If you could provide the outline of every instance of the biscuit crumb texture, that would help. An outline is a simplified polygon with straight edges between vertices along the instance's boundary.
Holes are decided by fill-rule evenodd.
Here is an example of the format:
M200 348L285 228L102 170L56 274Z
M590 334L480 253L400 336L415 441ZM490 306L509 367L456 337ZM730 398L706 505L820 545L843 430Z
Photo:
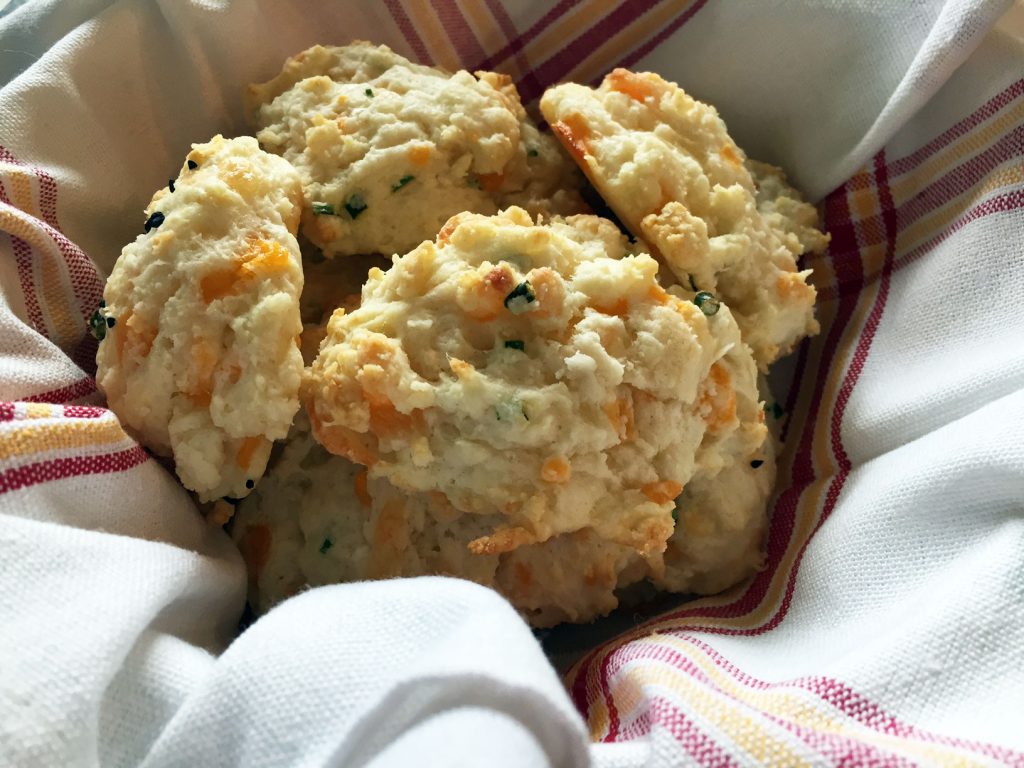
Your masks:
M681 284L712 292L729 306L761 370L789 351L804 337L819 332L814 315L815 289L808 281L810 270L798 271L797 260L803 253L823 250L829 238L818 230L817 212L788 185L778 168L749 161L731 138L715 108L690 98L681 88L652 73L636 73L617 68L596 89L570 83L548 89L541 100L541 110L559 139L630 231L647 242Z
M248 114L262 147L289 160L301 172L306 198L302 219L303 233L328 256L375 253L400 254L435 236L451 215L465 211L490 214L514 204L545 215L580 213L587 209L577 191L582 181L573 163L550 135L541 134L526 115L510 77L491 73L448 72L410 62L384 46L357 43L342 47L315 46L289 59L280 74L266 83L251 85L246 94Z
M302 200L300 175L285 161L260 150L254 138L223 139L219 135L206 144L195 144L172 187L155 194L145 212L150 229L124 248L104 289L105 312L113 322L97 352L98 381L122 423L146 446L160 455L173 456L180 481L204 500L245 496L263 473L273 440L285 437L297 408L301 374L299 298L303 283L296 233Z
M654 258L634 253L613 224L589 215L538 225L520 208L494 216L461 213L443 227L436 241L421 244L384 271L372 268L358 307L333 313L303 389L311 424L298 423L282 455L254 494L240 505L234 530L253 576L254 604L262 610L307 585L442 572L497 587L536 626L591 619L615 608L619 588L645 578L678 592L736 582L760 565L760 544L772 466L762 465L749 490L752 503L735 508L722 493L699 506L675 509L689 483L730 478L770 449L756 384L756 366L727 307L707 317L683 288L661 289ZM703 545L679 543L676 517L699 529ZM722 564L702 559L708 546L731 553Z

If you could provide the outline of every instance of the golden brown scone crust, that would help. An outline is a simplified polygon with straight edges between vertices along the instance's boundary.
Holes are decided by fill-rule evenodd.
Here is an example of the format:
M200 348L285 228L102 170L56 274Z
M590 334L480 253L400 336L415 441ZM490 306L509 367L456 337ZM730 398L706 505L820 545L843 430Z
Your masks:
M573 84L559 85L545 92L540 106L552 129L621 220L656 252L681 284L713 293L730 307L761 370L792 349L801 338L819 331L814 315L815 288L807 282L810 271L798 271L797 258L807 250L821 250L829 239L817 230L817 214L785 182L778 169L754 164L756 178L714 108L691 98L681 88L652 73L635 73L619 69L609 74L597 89Z
M410 62L385 46L356 43L342 47L315 46L289 59L279 75L266 83L250 86L247 96L250 118L263 147L288 159L302 175L306 199L302 222L304 234L328 256L374 253L388 255L406 252L424 240L433 239L450 216L465 211L491 213L514 204L544 215L582 213L584 204L576 191L581 181L571 161L551 136L540 134L525 113L509 77L489 73L448 72Z
M297 408L302 362L296 341L301 331L299 295L304 285L296 233L302 197L299 176L285 160L261 151L251 136L227 140L217 136L207 143L194 145L171 190L161 189L146 209L149 230L124 248L104 289L105 313L114 322L97 352L98 381L116 415L145 445L160 454L173 456L179 478L204 501L224 496L243 497L262 474L274 439L284 438Z

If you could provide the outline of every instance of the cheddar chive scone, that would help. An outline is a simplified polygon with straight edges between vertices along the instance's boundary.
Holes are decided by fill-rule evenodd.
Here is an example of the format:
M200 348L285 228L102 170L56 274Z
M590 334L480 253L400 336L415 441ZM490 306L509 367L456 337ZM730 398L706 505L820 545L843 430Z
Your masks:
M300 412L282 452L254 493L239 503L231 531L247 563L250 577L250 602L259 614L305 587L373 578L448 573L486 584L492 584L498 558L471 554L465 543L486 531L486 517L450 515L450 508L439 495L399 493L382 480L368 478L367 468L329 453L312 438L308 419Z
M245 558L250 575L250 603L258 614L307 587L364 579L444 574L468 579L500 591L535 627L546 627L565 621L584 622L607 614L619 605L618 590L649 577L668 591L713 593L749 577L761 564L766 499L773 479L773 468L766 463L759 471L750 470L749 456L739 457L720 473L702 466L679 497L679 521L663 558L642 556L636 549L605 539L588 527L499 554L474 553L467 545L501 524L502 514L458 513L442 493L401 493L384 480L370 477L366 468L329 453L312 438L308 419L300 412L281 454L255 491L239 504L231 531ZM755 455L771 457L771 443L765 443Z
M713 293L730 307L761 370L791 350L800 339L819 331L813 312L816 291L807 281L810 271L797 271L796 259L805 251L823 249L829 239L817 230L817 213L788 186L777 169L756 164L756 179L714 108L692 99L682 89L653 73L635 73L617 68L596 89L574 84L558 85L545 92L540 108L557 136L627 227L650 244L681 284Z
M735 509L717 497L673 511L694 474L710 484L726 469L763 457L769 449L757 392L755 364L726 308L698 305L683 289L662 290L655 278L657 265L648 255L626 256L627 242L611 223L588 215L538 226L520 209L491 217L467 214L453 218L437 238L395 261L389 272L371 271L359 308L334 313L306 386L313 436L336 456L313 442L304 419L296 425L280 459L251 498L241 503L233 531L250 566L253 604L261 611L305 586L370 578L445 573L497 588L536 626L593 619L617 607L619 588L647 578L677 591L694 590L717 579L735 584L759 566L766 494L754 493L760 503ZM708 545L729 551L730 533L737 551L711 567L684 545L673 546L674 514L683 514ZM771 487L771 466L757 476Z
M449 222L437 237L397 260L388 272L371 272L358 311L334 314L307 382L307 402L316 438L329 450L371 467L371 473L406 491L444 493L457 509L468 512L504 511L508 523L470 545L476 552L499 553L591 524L601 535L647 552L659 552L672 529L671 498L654 498L644 490L665 483L680 489L693 472L693 456L703 435L704 423L694 408L700 384L723 351L718 341L730 321L727 311L709 318L692 303L669 295L656 283L657 262L645 255L625 258L626 241L610 223L588 216L540 227L520 208L492 217L463 213Z
M605 541L586 528L500 555L473 553L466 545L500 524L501 515L459 514L441 493L401 493L384 480L368 478L367 469L328 452L312 439L308 420L300 414L281 454L257 489L239 504L232 532L246 561L250 576L250 603L259 614L306 587L390 576L453 575L496 588L536 626L548 626L561 621L585 621L607 613L618 604L614 593L621 580L636 581L647 575L644 561L633 549Z
M226 140L219 136L193 147L177 179L155 195L146 210L145 232L124 248L105 286L102 315L108 328L97 355L98 381L115 413L141 442L159 454L173 456L180 480L202 500L245 496L263 473L273 440L285 437L297 407L303 363L296 343L301 330L299 296L303 283L296 233L302 200L300 175L284 160L260 150L254 137Z
M435 236L448 217L463 211L490 213L512 204L524 205L535 213L576 213L583 210L576 168L552 137L540 133L530 122L508 77L488 73L448 72L412 63L385 47L358 42L344 47L315 46L289 59L279 75L266 83L250 86L247 97L250 118L263 148L287 158L301 173L306 196L302 222L305 235L329 256L367 253L400 254Z

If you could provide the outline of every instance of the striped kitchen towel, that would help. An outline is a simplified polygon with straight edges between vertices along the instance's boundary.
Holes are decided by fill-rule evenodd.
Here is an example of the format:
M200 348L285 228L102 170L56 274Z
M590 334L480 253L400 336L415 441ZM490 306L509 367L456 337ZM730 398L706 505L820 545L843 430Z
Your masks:
M50 3L35 0L0 15L0 510L0 763L9 765L319 765L1024 765L1024 297L1024 10L1019 3L974 1L745 3L728 0L562 0L556 3L444 0L298 6L278 0ZM422 579L324 588L302 593L236 636L245 590L245 569L227 537L204 523L172 476L125 433L96 390L89 320L112 262L140 225L141 208L194 141L241 131L240 85L265 78L290 54L314 42L343 43L354 37L372 38L424 62L508 72L529 101L559 79L591 82L616 65L657 71L718 106L738 141L752 156L781 164L821 204L833 245L812 259L822 333L799 348L780 377L778 418L785 438L765 569L748 585L670 608L605 641L598 626L573 631L579 659L559 678L525 625L494 593L451 579Z

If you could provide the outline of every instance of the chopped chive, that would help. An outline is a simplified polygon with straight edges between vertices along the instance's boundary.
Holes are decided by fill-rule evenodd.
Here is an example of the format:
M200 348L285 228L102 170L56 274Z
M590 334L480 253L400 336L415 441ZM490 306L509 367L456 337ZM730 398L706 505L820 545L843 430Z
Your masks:
M504 343L504 347L508 349L515 349L521 351L525 351L525 343L521 340L506 340Z
M531 283L527 280L517 285L504 299L504 306L514 314L520 314L527 311L530 304L536 301L536 295Z
M172 193L175 191L175 179L170 179L168 182L169 191Z
M678 507L673 507L671 514L674 523L678 523L678 519L679 513Z
M756 469L763 465L765 461L758 459L750 461L750 466L755 469Z
M335 210L332 204L321 202L312 202L311 207L314 214L319 215L335 215Z
M101 341L105 338L107 327L106 318L102 313L101 309L97 309L91 317L89 323L89 328L91 335L99 341Z
M105 308L106 307L106 303L105 300L101 300L99 304L100 309L101 308Z
M469 175L466 180L466 186L471 187L477 189L482 189L481 184L478 178L474 175Z
M112 317L106 317L106 324L107 328L113 328L116 324L116 318Z
M784 414L784 410L780 404L777 402L772 405L772 415L777 419L781 418Z
M411 182L415 179L415 175L406 175L401 178L396 183L391 186L392 192L396 192Z
M319 548L319 552L322 554L326 554L328 550L330 550L333 545L333 541L327 536L323 541Z
M155 229L162 225L165 219L164 213L155 210L146 221L144 225L144 233L148 233L151 229Z
M534 147L529 147L526 153L528 157L535 157L539 156L539 151Z
M363 197L360 193L355 193L349 197L344 204L345 209L353 220L357 218L367 207L367 205Z
M252 479L247 479L245 483L245 487L250 490L254 488L255 484L254 480Z
M720 308L719 302L712 293L705 291L700 291L695 296L693 301L706 316L712 316L718 312Z
M688 274L688 278L691 289L695 292L699 291L694 278L692 274Z
M188 169L193 170L194 170L198 167L198 163L190 159L188 160L187 161L187 165Z
M372 98L373 98L374 94L372 89L370 88L366 88L364 92L367 97Z

